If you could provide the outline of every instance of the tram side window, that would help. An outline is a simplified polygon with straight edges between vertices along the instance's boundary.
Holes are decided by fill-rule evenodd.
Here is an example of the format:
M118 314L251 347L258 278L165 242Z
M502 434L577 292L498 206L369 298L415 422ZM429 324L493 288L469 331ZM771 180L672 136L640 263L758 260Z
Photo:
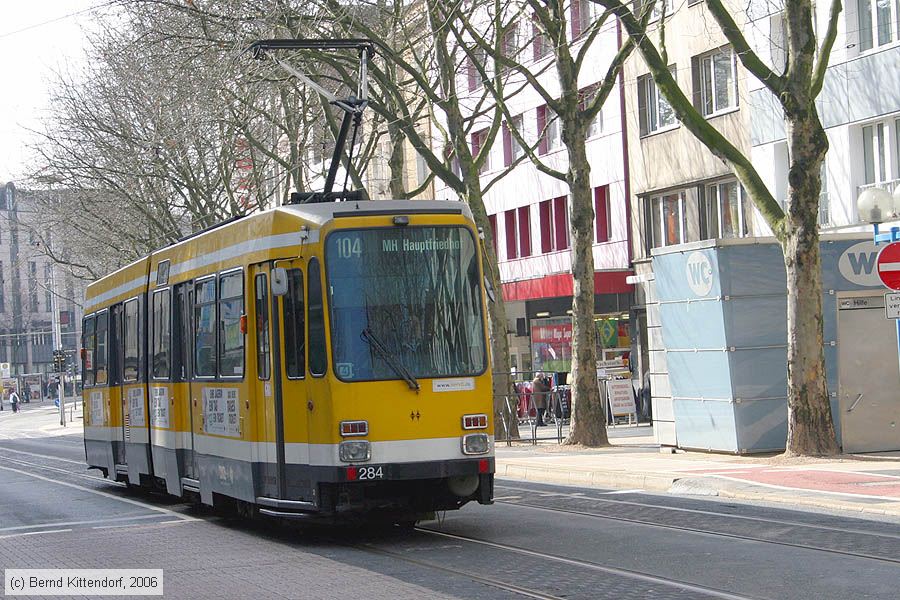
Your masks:
M139 380L140 365L139 308L139 303L136 298L125 303L124 308L124 354L123 373L125 382L134 382Z
M269 318L267 276L259 273L255 278L255 304L257 359L257 370L258 378L262 380L270 379L270 357Z
M195 285L194 329L194 346L195 350L194 363L194 375L200 377L214 377L216 373L216 304L215 300L216 284L215 278L198 281Z
M155 379L168 379L170 372L171 315L170 290L166 289L154 293L152 303L152 314L153 334L151 347L152 359L152 374Z
M326 342L322 293L321 276L318 258L311 258L308 268L309 284L309 336L310 340L309 357L310 372L314 375L323 375L326 370Z
M303 272L299 269L290 269L288 273L288 292L284 297L285 364L288 378L299 378L305 376L305 318Z
M94 386L94 371L95 361L94 361L96 341L95 330L95 316L84 318L83 325L83 339L82 346L83 350L82 363L82 377L84 386Z
M244 338L240 323L244 308L243 289L243 272L235 272L220 276L219 287L219 375L223 377L241 377L244 373Z
M95 367L94 378L94 384L99 385L107 385L108 379L108 319L109 313L106 311L96 316L96 350L94 356Z

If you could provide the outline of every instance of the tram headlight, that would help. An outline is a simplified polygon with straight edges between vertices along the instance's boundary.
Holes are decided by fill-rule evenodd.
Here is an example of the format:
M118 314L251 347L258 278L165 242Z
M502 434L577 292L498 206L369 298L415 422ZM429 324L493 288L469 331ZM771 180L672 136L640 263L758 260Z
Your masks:
M462 452L467 455L483 454L489 452L489 439L487 434L481 433L463 435L462 442Z
M339 448L339 457L342 462L364 462L370 460L371 456L371 447L368 441L356 440L358 441L345 441L340 443Z

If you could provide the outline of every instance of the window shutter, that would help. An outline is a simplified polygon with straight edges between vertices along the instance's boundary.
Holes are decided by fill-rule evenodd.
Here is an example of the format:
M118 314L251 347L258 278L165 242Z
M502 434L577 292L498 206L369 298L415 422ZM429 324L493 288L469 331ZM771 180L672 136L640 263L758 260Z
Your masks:
M553 250L552 239L551 199L540 203L539 208L541 239L541 249L542 253L547 253Z
M571 31L573 40L577 38L581 35L581 0L572 0L571 5Z
M567 204L567 196L562 196L554 199L553 214L553 220L555 236L555 250L561 250L568 248L568 227Z
M512 163L512 142L510 128L505 120L502 124L503 144L504 166L509 167Z
M467 59L468 88L468 91L473 91L477 88L478 76L477 70L471 57Z
M515 209L505 212L506 254L506 259L513 259L518 257L517 251L516 218Z
M543 57L543 36L537 20L538 19L537 15L532 15L532 35L533 59L536 61Z
M481 132L476 132L471 135L472 159L476 159L481 148Z
M530 220L530 207L526 206L518 208L518 223L519 251L519 256L524 257L531 256L531 243Z
M489 223L491 231L493 249L496 257L498 253L497 226L497 218L496 214L488 216Z
M547 123L547 105L537 106L536 112L537 122L537 129L539 137L539 143L538 152L542 155L548 152L547 132L545 130Z
M649 76L645 76L638 78L638 99L639 127L640 135L645 137L649 132L647 114L648 116L647 103L647 85Z
M596 238L596 242L605 242L609 240L609 213L608 196L609 186L600 186L595 189L595 216Z

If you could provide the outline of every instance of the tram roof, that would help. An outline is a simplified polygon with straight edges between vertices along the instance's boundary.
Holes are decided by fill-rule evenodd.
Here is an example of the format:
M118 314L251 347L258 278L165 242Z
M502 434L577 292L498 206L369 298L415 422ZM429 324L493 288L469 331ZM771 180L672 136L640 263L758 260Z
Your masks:
M459 214L472 220L472 213L467 204L460 201L446 200L370 200L364 201L336 202L286 205L275 209L289 212L314 224L321 226L336 218L358 216L394 214Z

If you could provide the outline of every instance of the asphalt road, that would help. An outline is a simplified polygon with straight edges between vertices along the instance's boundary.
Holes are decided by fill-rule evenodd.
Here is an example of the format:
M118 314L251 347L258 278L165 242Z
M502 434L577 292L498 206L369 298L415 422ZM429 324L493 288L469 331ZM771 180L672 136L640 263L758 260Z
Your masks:
M31 433L25 438L0 439L0 568L164 568L166 597L177 598L508 598L622 599L665 598L843 599L895 598L900 588L900 526L892 523L710 500L499 481L495 506L470 506L409 532L363 532L358 529L332 530L265 521L252 523L160 496L136 494L85 470L79 436L46 437Z

